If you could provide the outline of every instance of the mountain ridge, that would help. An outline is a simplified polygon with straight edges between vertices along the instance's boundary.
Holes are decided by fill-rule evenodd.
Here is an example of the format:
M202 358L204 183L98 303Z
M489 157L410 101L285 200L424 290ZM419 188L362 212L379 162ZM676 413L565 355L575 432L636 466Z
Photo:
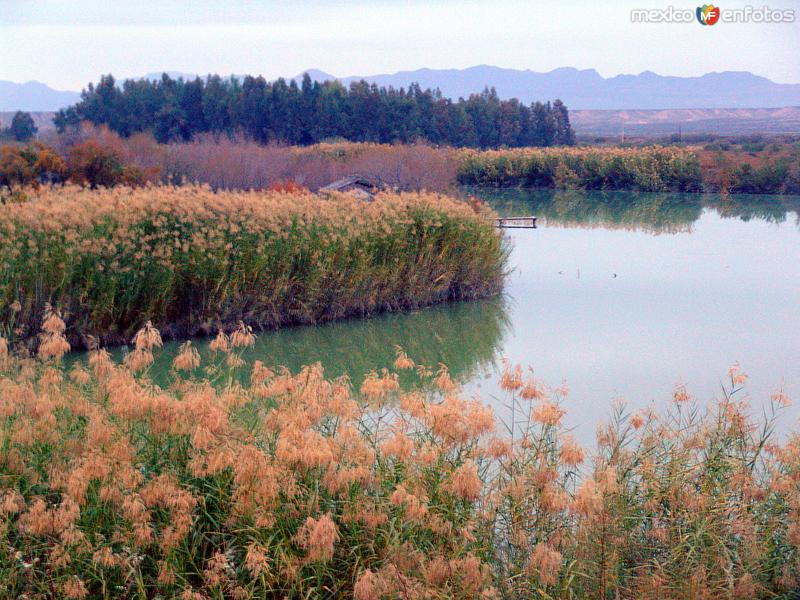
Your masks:
M415 81L423 87L439 88L445 96L453 98L463 97L482 91L486 86L495 87L501 98L515 97L526 103L537 100L562 99L571 110L622 110L627 109L650 110L708 108L777 108L785 106L800 106L800 84L781 84L746 71L716 71L693 77L665 76L647 70L637 74L619 74L605 79L594 69L578 69L574 67L562 67L546 72L527 70L508 69L486 65L478 65L464 69L425 69L367 76L352 76L337 78L345 85L361 79L384 86L405 87Z
M21 110L32 112L52 111L74 103L80 100L80 92L56 90L38 81L29 81L22 83L0 80L0 111L12 111Z
M545 72L505 68L488 65L476 65L463 69L440 69L426 68L373 75L337 77L319 69L307 69L311 78L319 82L335 79L346 85L362 79L380 86L405 87L417 82L422 88L439 88L444 96L456 99L480 92L487 87L494 87L502 99L516 97L524 103L559 98L572 110L645 110L723 108L777 108L787 106L800 106L800 84L781 84L746 71L716 71L693 77L665 76L647 70L637 74L620 74L606 78L593 69L562 67ZM0 111L18 110L39 111L56 110L79 100L79 92L53 90L43 83L32 81L21 84L0 80ZM167 71L173 77L195 78L195 74ZM161 73L149 73L136 79L159 79ZM290 79L301 80L302 73Z

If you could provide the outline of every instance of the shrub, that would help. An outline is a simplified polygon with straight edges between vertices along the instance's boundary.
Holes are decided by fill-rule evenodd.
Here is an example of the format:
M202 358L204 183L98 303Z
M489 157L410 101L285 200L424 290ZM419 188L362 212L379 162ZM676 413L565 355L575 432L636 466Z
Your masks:
M68 169L67 165L63 158L56 153L54 149L40 145L35 159L34 168L41 182L53 184L65 182L67 177Z
M719 152L724 151L731 151L731 146L730 142L724 141L720 141L707 144L702 148L706 151L715 151Z
M301 193L308 192L308 189L298 184L293 179L286 179L288 180L277 181L271 184L267 189L272 192L295 193Z
M746 163L739 166L733 173L730 191L734 193L769 194L775 194L781 192L788 175L788 167L784 161L765 163L758 168Z
M168 145L161 173L165 181L178 183L184 180L196 183L207 183L215 189L267 189L273 185L290 180L303 187L314 191L341 177L357 174L371 178L399 191L448 191L455 185L455 165L452 159L453 150L420 145L389 145L358 143L319 144L305 147L262 146L256 143L206 137L190 143Z
M88 140L69 149L68 161L69 176L72 182L81 185L87 185L94 190L99 186L112 187L122 182L124 175L124 169L117 153L93 140Z
M0 149L0 186L5 186L10 194L14 194L14 188L19 186L21 187L33 181L35 177L35 170L19 149L9 146L5 146Z

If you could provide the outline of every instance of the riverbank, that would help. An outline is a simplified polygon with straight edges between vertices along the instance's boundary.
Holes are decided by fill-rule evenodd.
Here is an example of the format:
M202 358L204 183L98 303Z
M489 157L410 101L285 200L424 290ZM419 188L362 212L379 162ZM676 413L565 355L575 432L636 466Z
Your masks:
M516 409L511 421L501 424L482 402L463 398L445 366L420 365L398 348L393 369L370 374L356 391L346 379L328 380L318 364L293 373L255 362L243 384L236 375L255 340L245 328L216 339L212 358L202 361L190 343L174 358L168 387L154 386L148 372L162 342L158 331L147 326L135 336L135 349L118 365L103 351L94 351L86 364L65 370L58 361L68 348L61 318L50 312L42 327L47 343L37 359L13 357L0 342L0 455L4 477L0 493L3 587L9 596L108 597L352 597L359 600L387 597L474 598L522 597L719 598L790 597L800 582L800 440L795 433L780 442L770 435L787 397L777 392L763 423L752 419L744 387L748 377L736 366L728 372L721 401L704 409L682 385L676 388L666 408L632 413L618 407L609 423L599 426L595 449L579 446L564 426L564 387L552 389L519 367L507 366L500 383L507 403ZM413 368L426 384L407 393L399 388L398 375Z
M532 148L485 151L464 150L459 153L457 175L459 183L469 185L490 185L500 187L516 186L550 188L571 188L593 190L617 190L694 192L703 190L700 164L696 155L685 150L661 147L636 148Z
M728 144L702 147L667 146L548 148L523 148L485 151L463 150L457 154L457 179L460 184L505 187L576 189L586 190L652 192L708 192L775 195L800 193L800 146L764 145L752 148L747 143L738 148Z
M334 142L303 146L261 145L249 140L203 137L188 143L159 144L146 132L125 139L103 128L85 128L71 136L47 138L52 147L3 147L4 156L0 170L0 200L27 184L69 180L79 184L104 186L184 183L207 184L216 190L274 189L281 190L307 188L313 192L339 178L357 173L396 191L455 193L458 185L565 189L731 193L780 195L800 193L800 145L785 143L716 142L704 145L593 146L475 150L417 144L389 144Z
M150 319L168 339L228 331L240 322L258 329L416 308L442 301L486 297L498 293L502 286L507 252L484 207L435 194L381 194L370 204L344 195L323 199L308 193L216 192L202 186L163 187L93 191L73 187L44 189L27 202L0 206L1 320L5 335L16 341L34 341L46 303L55 306L66 316L68 338L73 347L90 347L94 338L104 345L129 342L134 332Z

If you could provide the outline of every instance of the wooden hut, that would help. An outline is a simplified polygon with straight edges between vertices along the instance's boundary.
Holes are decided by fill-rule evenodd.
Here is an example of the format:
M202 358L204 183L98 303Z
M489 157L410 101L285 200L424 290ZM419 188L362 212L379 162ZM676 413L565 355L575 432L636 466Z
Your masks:
M352 175L335 181L319 189L319 194L323 196L333 193L343 193L350 194L357 198L367 201L371 201L374 197L383 187L379 182L368 177L357 175Z

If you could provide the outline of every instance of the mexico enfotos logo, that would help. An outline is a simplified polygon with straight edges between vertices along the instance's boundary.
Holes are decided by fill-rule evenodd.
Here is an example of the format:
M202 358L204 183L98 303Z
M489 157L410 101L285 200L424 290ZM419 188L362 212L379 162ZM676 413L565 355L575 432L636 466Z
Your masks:
M696 22L704 26L710 26L720 23L759 23L763 24L794 23L796 18L796 13L794 9L773 9L767 6L758 7L750 5L740 8L723 8L710 4L705 4L694 9L670 6L663 9L632 9L630 15L631 23L692 23Z
M702 25L714 25L719 21L720 15L720 8L713 5L704 5L701 7L697 7L696 12L697 21Z

